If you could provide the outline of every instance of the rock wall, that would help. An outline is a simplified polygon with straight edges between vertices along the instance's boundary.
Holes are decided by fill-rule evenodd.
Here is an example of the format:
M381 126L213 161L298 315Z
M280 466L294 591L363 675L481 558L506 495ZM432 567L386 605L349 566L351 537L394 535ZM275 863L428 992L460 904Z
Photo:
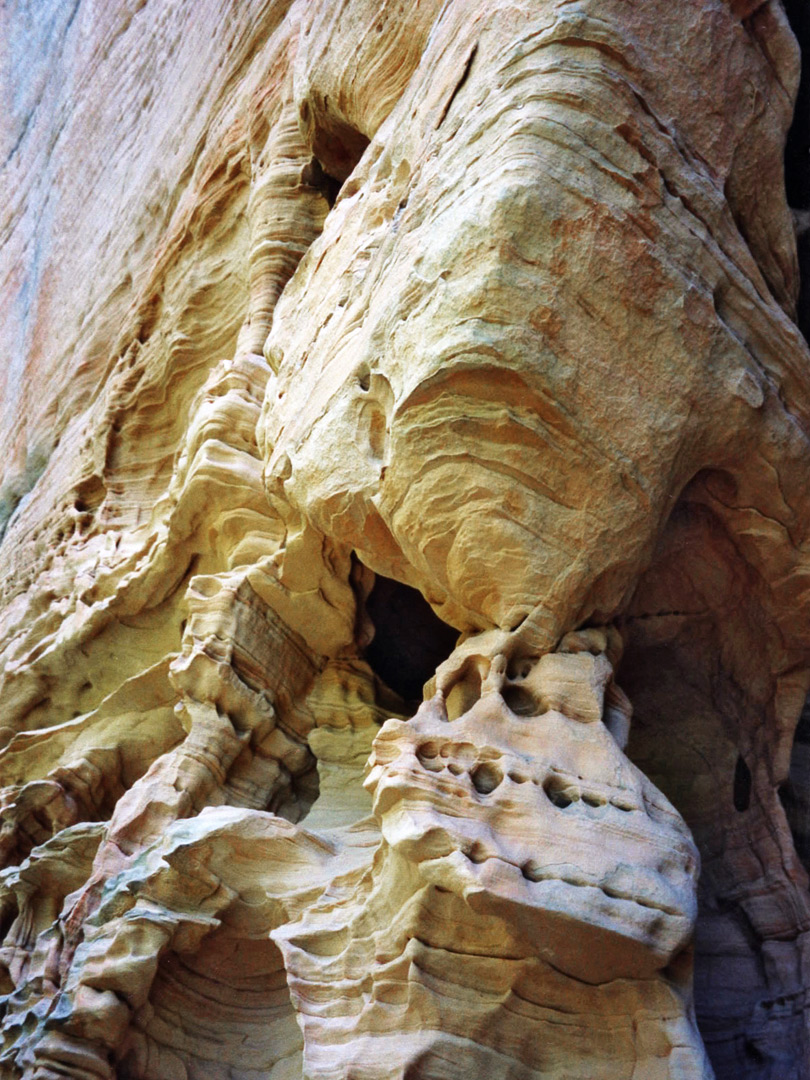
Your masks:
M3 361L0 365L0 854L1 1076L14 1080L541 1080L808 1080L810 1076L810 767L805 703L810 683L810 361L806 291L798 272L809 230L807 90L789 17L807 35L803 8L775 0L412 0L12 0L0 9Z

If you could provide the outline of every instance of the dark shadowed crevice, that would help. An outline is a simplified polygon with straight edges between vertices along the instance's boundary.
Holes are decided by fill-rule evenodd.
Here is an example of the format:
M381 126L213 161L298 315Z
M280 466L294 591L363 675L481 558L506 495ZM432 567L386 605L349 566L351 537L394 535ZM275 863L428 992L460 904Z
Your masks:
M673 803L691 830L701 856L694 952L694 1000L697 1023L717 1080L806 1080L807 1045L804 990L797 994L792 965L798 947L776 937L784 932L771 916L771 895L786 905L794 903L801 884L777 857L767 864L767 896L763 896L763 863L758 844L765 835L789 846L784 819L770 778L775 737L764 743L763 725L772 723L761 687L775 688L767 649L779 638L767 615L767 599L752 568L746 563L726 525L701 498L733 505L738 496L732 476L713 472L696 476L671 514L653 558L619 624L626 648L616 678L634 706L627 755ZM810 838L810 782L805 794L790 785L782 800L796 805L792 828ZM810 764L810 715L793 750L797 766L803 737ZM810 769L791 769L791 780L810 776ZM770 958L778 951L791 959L774 966Z
M785 151L785 175L788 204L793 207L806 208L810 205L810 7L805 0L784 0L785 11L802 52L802 65L801 78L792 126L788 134Z
M334 204L341 187L341 182L325 172L317 158L313 157L304 170L302 176L302 183L320 192L327 202L330 209Z
M735 768L733 787L733 800L735 808L738 812L744 812L749 809L751 798L752 777L750 769L742 756L738 755Z
M785 152L785 179L788 205L794 210L797 223L797 244L801 284L798 308L798 323L805 337L810 339L810 6L806 0L784 0L785 11L802 52L802 72L793 122L787 137Z
M797 854L806 869L810 872L810 698L807 699L796 729L791 756L789 778L778 792L792 833Z
M299 116L301 125L314 156L325 173L342 185L357 165L370 142L367 136L349 123L340 113L330 106L328 97L321 100L314 96L312 100L302 100L299 106Z
M422 699L423 684L434 675L437 666L449 656L455 645L459 632L438 618L419 591L401 583L378 575L365 603L366 612L374 627L374 637L365 652L365 659L383 682L403 698L414 711Z

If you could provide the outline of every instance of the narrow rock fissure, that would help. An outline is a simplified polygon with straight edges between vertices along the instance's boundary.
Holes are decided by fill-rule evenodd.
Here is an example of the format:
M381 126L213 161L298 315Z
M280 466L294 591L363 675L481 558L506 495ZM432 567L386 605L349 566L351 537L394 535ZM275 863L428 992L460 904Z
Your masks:
M798 857L810 874L810 767L810 697L808 697L796 728L791 756L789 778L779 789L779 796L790 827Z
M785 149L785 179L788 205L793 209L796 226L800 281L797 322L804 336L810 340L810 10L805 0L785 0L784 7L789 21L802 51L801 79L791 128L788 133Z
M742 756L739 755L736 762L733 787L733 800L735 808L738 812L744 812L749 809L751 796L752 777L750 769Z

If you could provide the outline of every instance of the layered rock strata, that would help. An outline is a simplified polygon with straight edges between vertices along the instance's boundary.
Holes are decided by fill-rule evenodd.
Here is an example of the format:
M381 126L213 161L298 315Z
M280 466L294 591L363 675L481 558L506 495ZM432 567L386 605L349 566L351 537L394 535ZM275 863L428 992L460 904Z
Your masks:
M75 1L3 8L3 244L1 301L8 355L2 369L0 822L3 1006L0 1075L28 1080L318 1080L463 1077L807 1080L810 1054L807 770L795 732L810 685L810 366L794 233L805 209L788 209L782 159L798 89L800 55L780 0L391 2L387 0L204 0L199 4Z

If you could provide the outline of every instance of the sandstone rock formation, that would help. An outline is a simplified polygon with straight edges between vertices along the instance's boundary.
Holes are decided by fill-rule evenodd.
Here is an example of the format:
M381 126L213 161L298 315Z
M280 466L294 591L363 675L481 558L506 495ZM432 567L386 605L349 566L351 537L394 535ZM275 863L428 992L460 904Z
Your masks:
M0 10L3 181L0 543L0 878L2 1005L0 1076L28 1080L470 1080L808 1080L810 1076L810 708L810 362L807 297L810 115L794 28L810 40L804 9L775 0L205 0L11 1Z

